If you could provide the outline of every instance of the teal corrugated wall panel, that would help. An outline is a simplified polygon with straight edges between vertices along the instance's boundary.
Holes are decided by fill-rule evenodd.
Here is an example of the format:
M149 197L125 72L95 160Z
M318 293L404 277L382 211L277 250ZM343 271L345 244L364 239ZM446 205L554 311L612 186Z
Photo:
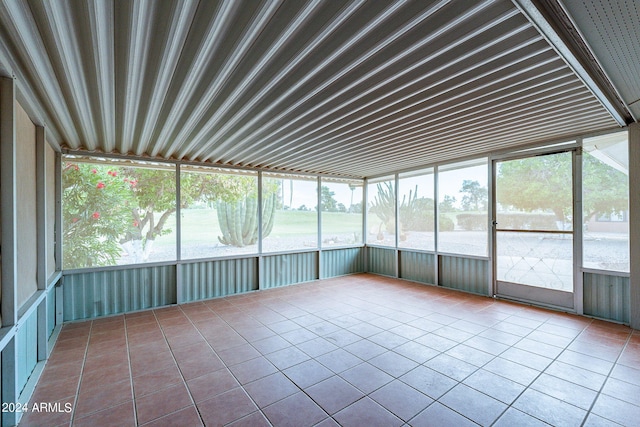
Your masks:
M624 277L604 274L588 273L584 273L583 278L584 299L583 304L583 309L585 314L605 319L626 323L628 324L630 320L630 282L628 277Z
M477 294L485 295L489 295L488 276L489 261L484 259L479 259L441 255L439 267L439 283L441 286L465 291Z
M428 284L435 284L435 254L406 251L400 251L400 278Z
M55 327L56 309L56 287L52 286L48 291L46 296L47 312L47 337L50 337Z
M322 251L322 277L327 278L364 272L364 248L361 247L357 248L353 248L331 249Z
M17 331L16 334L17 358L16 362L18 387L20 393L26 384L37 363L37 310L34 310Z
M396 273L395 264L396 253L395 249L391 249L375 247L367 247L368 267L368 272L383 275L395 277Z
M314 280L318 278L317 252L306 252L294 254L284 254L268 256L263 256L263 275L262 288L266 289Z
M155 307L176 303L176 268L174 264L165 266L155 266L72 274L64 276L63 284L64 316L65 321L102 316Z
M258 258L240 258L236 259L217 260L191 263L181 265L182 302L192 301L223 296L250 291L258 289Z

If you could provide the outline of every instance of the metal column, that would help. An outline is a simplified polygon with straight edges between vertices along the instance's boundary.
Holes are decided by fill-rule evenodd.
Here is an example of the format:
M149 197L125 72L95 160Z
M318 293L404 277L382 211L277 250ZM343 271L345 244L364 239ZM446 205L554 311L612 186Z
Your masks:
M636 190L640 187L640 123L634 123L629 126L629 188L634 190L629 192L629 199L630 259L632 261L630 267L630 326L635 329L640 329L640 262L636 262L640 259L640 192Z

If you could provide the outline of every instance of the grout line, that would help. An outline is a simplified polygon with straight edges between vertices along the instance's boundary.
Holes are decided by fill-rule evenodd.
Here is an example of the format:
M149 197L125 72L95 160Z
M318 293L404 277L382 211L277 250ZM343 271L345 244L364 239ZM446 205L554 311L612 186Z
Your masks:
M86 360L88 356L88 352L89 344L91 339L93 326L93 320L92 322L90 335L89 336L89 342L87 346L87 350L86 350L82 365L82 370L80 375L79 382L78 390L80 389L83 377L84 377L84 368ZM82 416L81 419L91 416L99 412L114 408L123 404L127 402L119 402L107 407L96 410L93 410ZM73 422L75 419L75 409L76 411L75 404L72 410L73 418ZM123 382L126 380L122 380L117 382ZM98 355L100 356L95 357L102 357L102 355ZM77 404L77 397L76 402Z
M245 394L254 404L257 409L257 412L260 412L267 421L271 424L266 415L262 410L262 409L253 398L246 390L243 385L239 380L224 360L219 356L217 352L203 335L200 330L193 321L187 313L182 310L182 307L179 307L181 311L198 333L202 338L207 345L220 360L226 370L237 382ZM226 324L237 333L244 339L225 319L221 317L213 310L210 307L203 303L202 305L206 307L210 311L218 318ZM192 401L193 401L199 416L204 426L205 425L204 421L196 403L194 399L188 386L185 380L185 385ZM236 420L231 421L231 423L244 418L256 412L252 412ZM229 391L233 390L233 389L220 393L212 398L214 398ZM264 356L247 341L248 344L253 348L260 353L263 358ZM247 361L256 359L257 357L247 360ZM282 372L279 369L278 372ZM243 361L239 363L244 363Z
M598 400L614 369L618 366L618 362L623 353L629 344L633 331L628 335L623 347L616 358L607 374L605 379L600 387L583 420L581 426L585 424L589 415L591 415L593 408ZM614 423L616 421L610 420ZM618 400L622 399L614 398Z
M403 320L396 326L413 326L409 324L415 320L424 319L429 320L429 316L436 314L447 316L455 320L447 324L440 324L438 321L430 320L437 327L433 330L427 331L418 327L424 334L417 338L411 339L404 337L407 343L416 343L416 339L428 335L445 328L451 328L462 332L470 336L459 341L455 339L453 346L443 351L438 349L434 349L437 353L436 357L446 353L451 350L462 345L475 338L479 337L487 331L491 330L509 333L494 328L499 324L505 322L511 324L508 319L515 317L521 317L528 319L530 318L522 315L521 310L509 310L504 312L499 310L499 312L505 315L505 318L492 323L491 326L486 326L486 322L480 323L476 323L469 319L469 316L463 317L459 317L451 314L451 304L447 306L446 301L442 301L442 296L439 292L432 295L430 291L426 295L435 297L429 302L435 302L435 304L426 304L425 310L426 315L415 314L420 306L421 300L416 299L415 306L413 303L407 306L411 308L403 311L402 306L405 302L405 297L397 304L384 305L385 298L387 298L394 293L403 292L402 295L406 296L413 293L418 287L397 286L395 281L391 282L389 288L378 288L379 282L368 282L364 279L363 283L353 283L349 289L342 284L338 283L329 287L325 286L317 286L315 281L308 287L294 287L280 288L281 292L273 292L267 300L252 297L248 298L242 297L237 299L233 298L227 299L229 306L225 306L224 309L231 308L232 314L231 318L225 318L204 302L200 302L209 312L222 322L235 333L242 337L244 342L258 352L259 356L253 357L247 360L248 361L261 357L267 360L266 355L262 354L254 345L257 341L270 337L249 341L238 331L243 329L243 322L236 323L236 315L232 313L238 312L238 315L256 322L255 326L251 325L251 328L256 327L260 328L265 327L274 333L273 337L279 337L287 342L288 346L285 348L294 348L300 350L297 346L309 340L306 340L301 343L294 344L282 336L285 332L282 334L275 331L269 326L282 321L293 322L296 326L296 330L300 330L312 332L316 336L325 339L326 336L334 333L330 333L323 336L310 329L313 325L323 322L334 325L340 329L335 332L345 331L351 332L347 329L352 326L350 322L342 324L335 320L345 317L349 317L357 320L356 325L363 324L376 326L369 322L380 318L394 320L394 313L402 313ZM468 378L482 369L488 364L499 358L506 352L515 347L519 343L544 326L549 325L556 327L565 327L551 323L553 316L547 316L542 322L539 317L530 319L540 322L535 328L524 326L529 331L523 336L511 334L518 338L513 344L508 345L496 340L492 338L482 337L487 340L505 345L506 349L497 354L490 353L478 348L472 347L474 351L484 352L492 356L488 361L479 366L471 364L475 369L471 373L460 380L452 378L455 383L453 387L445 392L438 398L423 408L408 421L419 415L436 402L438 402L442 405L447 406L439 400L454 388L463 383ZM566 352L569 351L569 346L581 337L590 325L594 322L590 320L582 326L582 330L576 335L564 346L553 346L560 350L554 358L549 358L551 361L544 369L540 370L533 380L511 401L495 420L492 424L497 423L512 406L526 391L530 389L532 384L540 378L549 368L554 363ZM173 353L174 349L170 344L165 332L165 326L160 322L155 309L151 309L155 323L154 328L157 327L163 335L164 341L168 347L176 367L180 373L183 385L186 389L199 417L201 422L205 424L197 404L195 402L183 373ZM94 320L92 320L90 326L81 367L79 380L76 389L75 399L69 424L70 426L74 423L78 403L78 399L83 379L84 371L88 356L89 345L93 334L94 324ZM582 423L584 425L598 399L611 375L624 351L630 343L633 333L628 334L624 345L618 354L600 388L586 413ZM125 342L129 367L129 376L133 397L135 423L138 425L138 417L136 404L135 391L133 381L132 362L127 332L128 326L126 316L123 316L125 338ZM177 305L177 311L186 318L191 326L194 327L198 334L218 358L218 353L211 344L205 337L187 311L183 310L183 305ZM250 400L252 401L260 414L271 424L264 411L254 400L245 388L245 384L240 383L225 361L220 358L224 367L229 374L238 382L239 386ZM366 393L362 391L345 379L339 374L330 369L332 374L330 378L335 376L341 378L362 393L361 397L336 413L339 413L359 401L367 397L375 402L370 396L376 390ZM343 314L340 310L340 315L327 318L317 315L319 313L334 309L334 305L344 305L348 312ZM260 320L260 316L255 317L252 313L256 314L261 314L263 309L267 309L279 314L284 318L283 320L271 321L268 317L264 320ZM459 328L453 325L459 321L464 321L472 323L482 327L482 331L476 332L471 332ZM281 314L272 307L276 306L281 303L296 310L296 314L292 318ZM367 363L386 373L384 369L379 368L369 363L369 360L366 360L344 348L350 344L340 345L336 349L341 349L352 355L359 360L358 366ZM426 365L432 358L422 363L417 362L410 358L407 358L418 365L398 377L391 375L393 381L399 380L400 377L421 367L433 369ZM460 299L448 299L448 303L452 303L460 309L469 308L465 305L476 300L469 301L465 298ZM319 319L318 323L304 324L297 323L295 319L305 316L315 316ZM307 392L294 381L290 380L297 390L294 394L301 392L310 399L315 402ZM407 357L397 352L398 346L391 348L384 347L384 354L390 352L397 354L403 357ZM356 316L360 313L366 312L376 316L364 320ZM358 338L357 342L366 341L376 343L370 340L371 336L363 336L359 334L355 334ZM473 313L481 314L485 310L490 310L493 306L495 310L495 301L491 304ZM334 416L329 414L323 407L316 403L319 408L326 414L329 419L335 420ZM303 351L309 359L325 366L317 360L317 357L313 357L309 354ZM429 397L426 393L400 380L409 387ZM158 420L186 408L181 408L169 414L165 414L155 420ZM256 410L238 419L230 422L241 420L256 413ZM519 350L529 353L536 356L547 357L524 349ZM493 397L481 390L477 390L471 386L467 386L486 396ZM286 374L276 366L276 372L287 378ZM545 333L569 339L570 337L543 331ZM534 418L539 419L537 414L532 414L522 411L524 413ZM269 406L286 399L292 395L284 397L276 402L272 402ZM391 332L392 328L381 328L383 332ZM515 360L510 362L527 367L529 367ZM510 381L514 381L511 378L505 377L500 374L495 374ZM393 414L393 412L380 404L380 406L386 411ZM456 413L468 419L470 419L451 408L447 407ZM342 291L338 298L334 295L336 291ZM465 359L459 359L454 356L448 356L467 363ZM389 383L385 384L376 389L377 391ZM574 364L568 363L574 367L582 368ZM522 326L514 322L513 325ZM315 385L325 380L322 380L314 384ZM321 421L322 423L328 419L326 418ZM573 381L564 380L574 384ZM584 356L595 357L587 354ZM536 371L539 370L535 368L530 368ZM270 305L264 305L266 301ZM405 318L404 314L410 315ZM232 347L228 350L231 350L236 347ZM233 323L228 323L230 319ZM168 323L167 327L172 326ZM545 342L536 340L536 342ZM584 410L582 407L578 409ZM319 307L322 305L326 307ZM499 401L503 404L506 403ZM550 397L558 399L552 396ZM542 393L547 394L543 391Z
M310 399L323 411L324 411L328 418L335 420L331 414L330 414L311 397L305 390L292 380L280 369L276 367L278 373L279 373L289 380L294 386L298 388L299 391L293 394L301 392L303 393ZM294 322L298 327L299 329L303 329L313 333L322 339L323 337L308 329L308 326L313 326L313 324L304 326L298 323L293 319L304 316L311 315L315 315L315 314L294 304L286 303L293 306L300 310L305 312L305 314L291 318L284 316L286 320ZM275 336L278 336L286 341L291 345L286 348L293 347L299 350L297 347L297 345L292 343L281 336L282 334L276 332L271 329L268 325L252 316L252 315L245 312L246 310L241 306L244 304L234 304L238 309L243 311L243 314L247 315L255 320L263 326L269 329L274 332ZM245 392L258 408L259 412L267 419L269 423L271 423L266 415L262 410L262 409L253 399L249 393L244 388L244 384L239 384ZM310 359L304 361L297 364L290 366L296 366L309 360L315 361L323 366L320 362L316 361L316 358L311 356L312 355L307 354L303 351L306 355L310 357ZM228 323L225 319L221 318L225 323L237 333L242 336L235 327ZM262 354L259 350L254 347L252 343L247 340L247 344L249 344L253 348L260 353L261 357L266 358L266 355ZM271 403L267 407L273 405L287 398L293 396L291 395L283 397L283 398ZM319 323L323 321L329 322L335 325L336 324L330 321L331 320L324 319L318 316L315 316L322 320L316 323ZM362 399L366 397L370 394L364 394L363 392L363 396L356 401L351 403L351 405ZM341 378L338 374L332 371L327 367L333 374L332 376L338 376ZM224 361L223 362L229 371L231 370L229 368ZM345 330L346 328L336 325L342 329L340 330ZM362 362L359 364L365 363L365 361L359 358ZM366 338L359 336L361 340ZM326 418L321 421L320 422L326 421ZM209 309L215 313L216 311ZM235 377L232 371L231 374ZM342 315L336 317L342 317ZM356 389L358 388L352 385ZM362 311L361 309L357 312ZM192 320L189 318L190 322ZM342 348L341 346L337 348ZM265 306L266 307L270 309L269 307ZM323 380L317 383L324 381ZM285 369L291 368L289 367ZM353 355L356 357L358 356ZM258 304L261 305L263 304ZM308 341L303 341L306 342ZM278 351L280 350L275 350ZM254 359L249 359L252 360Z
M378 390L388 384L387 382L376 389L368 393L365 393L360 390L363 393L363 396L362 396L354 402L353 402L349 405L347 407L352 405L361 400L367 397L373 401L374 402L376 401L372 399L371 399L370 395L377 390ZM362 309L361 307L351 306L356 310L352 312L347 314L343 314L334 318L335 319L347 316L353 317L353 314L359 313L363 311L371 312L370 311L369 309ZM339 327L341 331L347 330L348 331L349 326L342 326L337 324L329 319L326 319L319 317L322 321L326 321ZM394 349L398 347L397 346L392 348L387 348L383 346L385 348L385 352L383 354L388 352L392 352L399 355L403 357L407 357L395 352ZM373 318L378 318L382 317L385 318L389 318L387 314L382 314L376 313L375 312L376 316ZM360 339L356 342L364 341L362 340L369 340L367 341L374 342L367 339L369 338L367 337L363 337L362 335L356 334ZM360 363L356 366L358 366L364 363L368 363L368 361L366 361L356 355L353 356L359 359L360 359ZM371 324L369 322L355 317L359 322L358 324L363 323ZM308 394L307 392L294 383L294 385L298 386L298 388L310 398L313 400ZM298 325L299 327L303 329L308 330L308 326L313 326L311 325L304 326L299 324ZM396 416L396 414L395 414L383 406L381 405L382 408L386 411ZM337 376L342 379L344 380L339 374L332 371L334 375L332 376ZM308 314L315 315L315 314L299 307L302 310L307 312ZM384 329L380 328L382 329L381 333L384 332L390 332L389 329ZM390 382L397 380L399 380L399 376L398 378L391 376L393 378ZM331 415L329 414L325 411L329 417L335 421L335 418ZM402 337L408 340L406 341L409 342L414 342L414 340L409 339L405 337ZM399 326L409 324L406 322L401 322ZM338 348L348 352L349 354L353 353L349 352L342 347L338 347ZM414 361L414 362L419 364L413 369L415 369L420 366L423 365L419 363ZM373 365L376 369L380 369L381 371L386 373L387 372L379 368L374 365ZM359 389L352 384L347 381L350 385L358 390L359 390ZM383 305L374 303L377 306L384 307ZM316 358L309 355L312 358L309 360L316 360ZM418 316L411 315L418 318L422 318L424 317ZM422 335L425 335L430 332L422 330L426 333ZM280 371L282 374L286 376L287 375L283 373L285 372ZM363 299L359 299L362 301L369 302ZM318 406L323 410L325 409L318 405ZM398 417L401 421L403 419L398 416ZM294 343L292 346L297 347ZM294 321L296 320L291 320L295 323L298 323ZM392 310L397 311L397 308ZM442 327L446 326L448 325L442 325ZM413 388L412 386L408 385L409 387ZM317 362L320 363L322 366L322 362ZM412 359L407 358L411 361ZM345 407L341 410L346 409ZM413 319L411 321L415 320L417 319ZM388 313L388 314L392 314L393 313ZM267 326L268 328L268 325L264 325ZM423 394L425 393L420 392ZM378 404L377 401L376 404Z
M93 320L92 320L89 328L89 332L87 338L87 342L80 372L76 393L69 423L69 427L72 426L76 415L76 411L78 403L80 390L84 373L84 370L88 354L89 346L92 334L93 326Z
M440 353L439 354L418 365L418 366L407 372L407 374L411 372L420 367L424 367L440 374L444 376L453 380L456 384L443 393L437 398L432 398L433 402L432 402L426 407L412 417L407 423L419 415L430 407L436 402L442 405L458 414L464 418L474 423L477 423L465 415L448 406L439 400L443 397L448 393L454 388L460 385L466 386L480 393L485 394L485 393L475 389L474 388L463 383L466 379L470 377L479 371L485 366L492 361L496 359L499 355L494 355L490 353L493 357L488 361L482 365L478 366L457 358L453 356L446 354L448 351L453 349L463 344L467 341L475 337L479 336L479 333L459 342L454 340L451 340L457 343L449 348L443 351L437 349L433 349ZM464 378L460 380L449 376L430 367L425 365L428 362L433 359L442 355L443 354L466 363L475 367L476 369ZM448 327L459 330L462 332L469 333L461 330L450 325L464 319L459 318L455 320L455 321L445 325L442 325L432 331L426 333L425 335L434 333L436 331ZM404 382L405 381L400 380L405 384L417 391L431 398L431 396L429 396L425 393L415 388L411 385ZM473 349L479 351L486 353L482 350L477 349ZM410 340L410 342L415 342L415 340ZM426 346L432 349L432 347ZM438 313L437 311L434 313ZM481 333L485 331L479 332Z
M530 389L531 385L542 376L551 365L558 360L558 359L567 349L584 331L592 322L589 322L588 325L583 328L580 333L573 338L567 345L563 347L556 357L534 378L516 398L512 400L512 402L508 404L506 409L500 414L492 424L493 425L499 420L526 391ZM526 335L524 336L509 348L512 348L519 342L548 322L548 317L547 319ZM517 408L513 408L543 422L545 421L532 414L522 411ZM554 399L559 400L555 397L542 392L540 392ZM583 410L585 409L576 406L576 408ZM567 402L565 403L575 406Z
M171 346L164 332L164 327L158 319L157 315L156 310L152 310L153 315L163 336L175 365L182 379L182 383L186 390L190 399L203 426L206 425L198 407L195 402L183 373L176 359ZM171 414L165 414L151 421L155 421L165 416ZM175 306L184 314L179 304ZM184 409L183 407L178 410Z
M514 346L523 340L527 337L532 333L540 328L540 327L548 322L548 318L535 328L531 329L532 328L525 327L532 330L525 335L520 337L519 337L518 341L515 342L511 345L508 346L510 347L497 355L492 355L494 356L492 359L485 363L463 379L458 381L457 379L451 377L450 378L458 383L453 387L446 392L441 395L438 399L434 399L434 402L438 402L443 405L447 407L460 415L468 419L470 419L452 408L441 402L440 403L440 398L447 394L450 390L461 384L462 384L492 398L494 397L488 395L482 391L474 388L463 383L465 380L473 375L479 371L485 366L490 363L494 360L500 357L500 355L513 348L518 348ZM548 368L545 368L531 381L529 385L525 386L525 389L509 404L507 406L503 412L495 419L492 425L496 423L512 405L525 391L529 389L530 385L538 379L544 372ZM476 334L462 341L458 342L452 347L444 351L440 351L440 355L445 354L450 350L461 345L475 337L481 336L479 335L485 331ZM559 354L552 361L547 367L551 365L562 353L580 334L573 338L571 342L565 346ZM454 322L443 326L429 333L432 333L436 331L445 327L451 327L455 329L459 329L452 326L455 323L460 320L466 320L464 319L459 319ZM512 313L510 316L496 323L492 326L484 330L492 329L496 325L506 320L510 317L517 315ZM499 376L508 380L514 381L510 379L503 376L499 374L494 374ZM521 365L536 371L538 370L525 365ZM493 398L501 403L505 403L498 400L498 399ZM453 356L449 356L456 359L461 360ZM475 349L476 350L485 352L483 350ZM521 363L510 361L514 363L520 364ZM462 361L470 364L470 363L463 360ZM521 351L527 351L526 349ZM583 330L587 327L585 326ZM465 330L461 332L466 332ZM433 357L438 357L437 355ZM544 355L540 357L545 357ZM521 326L516 324L514 325ZM446 374L442 374L446 376ZM538 356L537 354L533 353Z
M126 315L123 315L125 342L129 372L129 377L131 389L132 397L132 402L135 426L138 426L138 418L136 400L135 393L135 389L133 381L133 376L131 360L131 356L130 352L128 335L127 330L127 322Z

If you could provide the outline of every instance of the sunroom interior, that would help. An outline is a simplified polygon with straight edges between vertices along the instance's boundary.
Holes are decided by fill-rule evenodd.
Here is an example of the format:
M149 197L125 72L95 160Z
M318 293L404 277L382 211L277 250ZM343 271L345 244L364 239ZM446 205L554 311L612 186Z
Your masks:
M2 425L526 425L633 425L640 413L640 266L640 163L640 4L626 1L509 0L463 1L107 1L55 2L18 0L0 3L1 371Z

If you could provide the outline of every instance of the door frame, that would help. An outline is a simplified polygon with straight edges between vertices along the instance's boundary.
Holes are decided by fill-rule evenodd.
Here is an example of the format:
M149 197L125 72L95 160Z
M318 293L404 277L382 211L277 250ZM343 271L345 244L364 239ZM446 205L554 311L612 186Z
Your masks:
M499 154L489 156L489 211L490 233L489 237L490 271L490 292L496 298L507 299L583 314L582 245L583 232L582 215L582 137L569 142ZM556 290L498 281L497 276L497 205L496 196L497 174L497 162L522 159L536 156L562 153L571 151L572 159L572 178L573 214L572 221L573 235L573 292L569 293ZM509 294L499 293L499 287L504 290L508 290Z

